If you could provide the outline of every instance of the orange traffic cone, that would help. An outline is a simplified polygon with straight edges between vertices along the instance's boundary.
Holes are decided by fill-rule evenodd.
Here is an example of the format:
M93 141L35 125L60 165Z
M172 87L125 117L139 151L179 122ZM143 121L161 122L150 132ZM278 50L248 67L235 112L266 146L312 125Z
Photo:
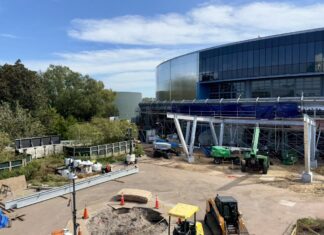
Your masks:
M155 208L155 209L159 209L159 201L157 196L156 195Z
M125 205L125 202L123 192L121 195L120 205L123 206Z
M88 219L89 217L88 211L86 207L84 210L83 217L83 219Z

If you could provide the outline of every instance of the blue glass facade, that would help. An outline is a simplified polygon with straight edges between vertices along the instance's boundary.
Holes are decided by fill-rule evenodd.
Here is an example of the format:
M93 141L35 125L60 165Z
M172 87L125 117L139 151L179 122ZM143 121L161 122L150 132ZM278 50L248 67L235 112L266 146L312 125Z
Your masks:
M324 95L323 83L324 77L324 29L313 30L250 40L246 41L203 50L187 55L170 60L157 67L157 100L205 99L265 97L278 97L309 96L320 96ZM169 73L164 72L168 67ZM173 73L179 74L176 77ZM163 91L167 94L163 96ZM186 83L182 82L183 79Z

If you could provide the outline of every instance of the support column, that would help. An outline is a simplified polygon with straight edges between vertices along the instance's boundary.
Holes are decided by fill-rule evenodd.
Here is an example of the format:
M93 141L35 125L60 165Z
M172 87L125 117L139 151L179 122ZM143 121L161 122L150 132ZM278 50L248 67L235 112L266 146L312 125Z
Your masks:
M214 125L212 121L210 121L209 124L211 131L212 136L214 145L218 146L218 141L215 130Z
M220 125L220 129L219 140L219 146L222 146L223 144L224 129L224 124L223 121Z
M174 121L177 131L178 136L180 140L183 150L187 158L189 159L189 154L187 146L182 132L178 119L175 115L174 117Z
M304 150L305 166L305 170L302 175L302 181L306 183L311 183L312 181L313 176L311 171L310 170L311 149L312 141L312 127L313 121L307 116L309 115L304 115Z
M312 169L317 168L316 151L316 126L314 125L310 125L311 131L311 149L310 162L310 166Z
M185 140L186 144L189 144L189 138L190 134L191 122L189 121L187 121L186 132Z
M189 163L193 163L194 161L193 151L194 147L195 138L196 132L197 121L197 117L194 117L194 119L191 133L191 137L189 151L188 161Z

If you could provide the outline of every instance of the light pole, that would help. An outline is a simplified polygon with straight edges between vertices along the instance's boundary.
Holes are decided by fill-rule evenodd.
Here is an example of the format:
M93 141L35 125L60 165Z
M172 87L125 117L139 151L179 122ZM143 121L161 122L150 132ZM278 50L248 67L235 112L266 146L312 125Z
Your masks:
M130 141L131 141L130 144L130 155L131 155L133 151L132 140L131 142L132 138L132 128L128 128L127 131L127 140Z
M76 198L75 183L75 179L77 179L77 177L74 172L71 172L69 175L69 180L72 180L73 191L72 192L72 196L73 204L72 202L73 208L72 212L73 218L73 235L77 235L77 231L79 224L77 224L76 217L77 212L76 207Z

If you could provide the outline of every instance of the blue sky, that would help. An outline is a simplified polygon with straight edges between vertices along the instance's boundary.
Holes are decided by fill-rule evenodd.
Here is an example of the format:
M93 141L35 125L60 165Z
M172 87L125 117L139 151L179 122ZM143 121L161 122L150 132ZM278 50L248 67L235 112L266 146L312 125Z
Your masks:
M76 71L90 75L94 78L103 81L107 88L120 91L140 91L145 96L153 97L155 93L155 66L164 60L188 52L210 46L262 36L313 28L323 27L324 3L312 0L296 1L246 1L242 0L232 1L168 0L123 0L117 1L105 0L0 0L0 64L15 62L18 58L32 70L43 71L51 64L67 65Z

